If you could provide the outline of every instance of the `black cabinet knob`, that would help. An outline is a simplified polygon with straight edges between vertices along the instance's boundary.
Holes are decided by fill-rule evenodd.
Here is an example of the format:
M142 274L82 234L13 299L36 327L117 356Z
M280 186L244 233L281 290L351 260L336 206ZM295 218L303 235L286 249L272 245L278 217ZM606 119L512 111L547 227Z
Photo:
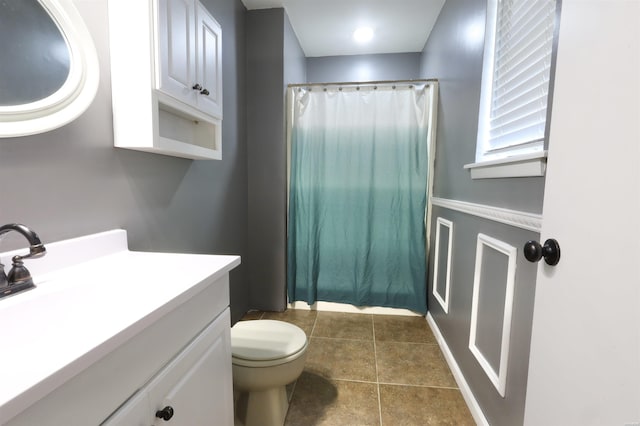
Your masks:
M210 93L206 88L204 89L203 89L199 92L203 95L208 96Z
M531 240L525 243L524 248L524 255L527 260L531 262L536 262L543 258L544 258L546 263L552 266L557 265L560 259L560 247L558 242L554 239L547 239L542 247L539 242Z
M192 89L200 91L201 89L202 91L202 86L200 84L196 83L196 84L192 86Z
M174 414L174 410L171 406L167 406L160 410L156 411L155 416L162 419L166 421L170 420L173 416Z

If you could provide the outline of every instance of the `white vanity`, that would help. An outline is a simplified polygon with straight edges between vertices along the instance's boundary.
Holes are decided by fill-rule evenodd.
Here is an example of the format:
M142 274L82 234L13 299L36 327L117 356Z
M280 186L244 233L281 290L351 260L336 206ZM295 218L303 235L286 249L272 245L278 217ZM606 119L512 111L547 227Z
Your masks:
M25 262L36 284L34 289L0 300L0 322L2 329L0 360L0 425L145 425L233 425L229 300L229 271L241 263L238 256L229 256L140 252L128 251L126 231L115 230L47 245L47 256ZM10 257L23 251L0 254L3 264L11 265Z

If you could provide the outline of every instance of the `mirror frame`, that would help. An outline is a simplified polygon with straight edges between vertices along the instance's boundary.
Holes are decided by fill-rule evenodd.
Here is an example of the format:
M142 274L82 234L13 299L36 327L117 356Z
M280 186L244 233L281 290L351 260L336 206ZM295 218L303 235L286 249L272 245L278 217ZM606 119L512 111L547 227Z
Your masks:
M64 84L55 92L49 96L37 101L19 105L0 107L0 137L12 137L32 135L49 131L69 123L82 114L92 102L96 94L99 81L99 64L96 50L91 36L81 16L74 5L72 0L37 0L56 24L67 43L70 55L70 67L69 74Z

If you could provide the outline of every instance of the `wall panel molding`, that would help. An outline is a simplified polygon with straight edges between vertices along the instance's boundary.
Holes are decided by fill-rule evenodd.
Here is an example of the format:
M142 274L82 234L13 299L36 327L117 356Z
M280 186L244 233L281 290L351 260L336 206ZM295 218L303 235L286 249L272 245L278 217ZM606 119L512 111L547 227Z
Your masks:
M441 306L446 314L448 313L450 300L451 263L452 259L453 225L451 221L438 217L436 223L435 251L434 258L434 274L432 290L434 296ZM445 253L440 253L441 242L440 239L442 235L441 232L442 227L448 228L447 249ZM438 282L442 275L444 274L445 279L444 296L438 291ZM440 271L440 256L446 256L446 268L444 271Z
M478 234L477 240L476 257L474 277L472 305L469 344L469 348L501 396L505 397L510 341L511 322L513 310L517 249L509 244L483 234ZM483 259L486 248L492 249L506 256L507 268L505 287L504 307L502 325L499 366L497 372L492 366L477 344L477 338L480 294L482 285ZM492 283L492 285L500 285L500 283Z
M496 207L492 206L436 197L431 197L431 201L432 205L441 207L461 212L527 230L536 232L540 232L542 227L542 215Z

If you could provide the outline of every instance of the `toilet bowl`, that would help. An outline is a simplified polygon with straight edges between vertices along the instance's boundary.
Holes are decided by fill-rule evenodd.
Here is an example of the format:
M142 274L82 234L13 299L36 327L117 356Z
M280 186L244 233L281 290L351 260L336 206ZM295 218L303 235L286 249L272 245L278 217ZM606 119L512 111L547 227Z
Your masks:
M286 390L286 385L295 381L301 374L305 363L308 340L303 330L293 324L272 320L240 321L231 328L232 364L234 390L237 394L236 407L236 418L246 426L282 426L288 409L288 400Z

